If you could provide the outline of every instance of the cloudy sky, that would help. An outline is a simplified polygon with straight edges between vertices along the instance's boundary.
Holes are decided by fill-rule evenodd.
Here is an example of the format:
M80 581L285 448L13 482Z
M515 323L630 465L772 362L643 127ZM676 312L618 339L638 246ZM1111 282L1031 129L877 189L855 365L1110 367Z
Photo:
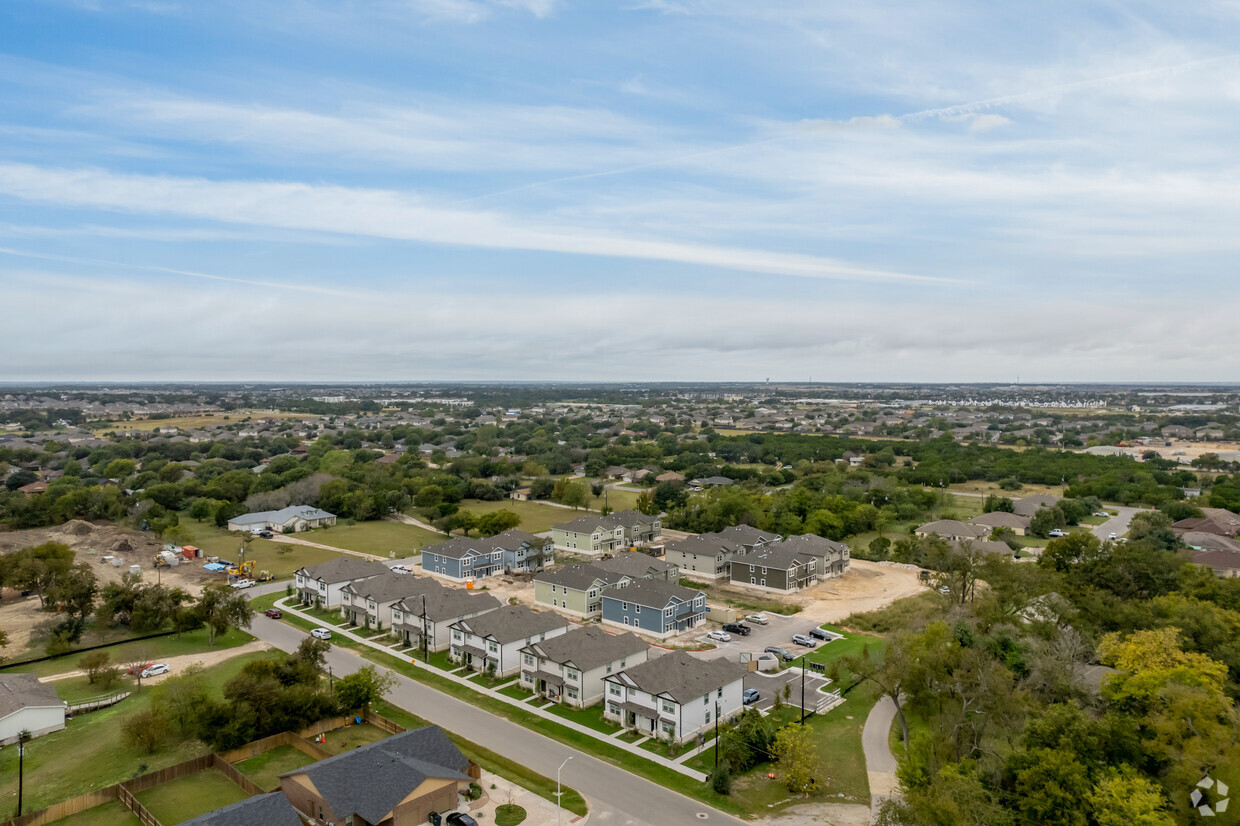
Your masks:
M1230 381L1240 379L1240 2L852 2L832 0L92 0L5 0L0 18L0 380L444 380L517 379L614 380Z

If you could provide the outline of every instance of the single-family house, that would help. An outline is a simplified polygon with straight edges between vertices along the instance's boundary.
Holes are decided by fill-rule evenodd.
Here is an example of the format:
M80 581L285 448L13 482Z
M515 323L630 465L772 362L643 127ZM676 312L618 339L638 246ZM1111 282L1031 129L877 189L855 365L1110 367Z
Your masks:
M1192 564L1208 568L1221 578L1233 578L1240 577L1240 551L1219 549L1210 549L1206 550L1190 550L1185 553Z
M180 826L255 826L260 823L264 826L304 826L302 819L282 791L276 791L254 796L183 822Z
M622 587L605 589L601 595L601 615L603 624L640 631L661 638L687 630L705 622L705 593L671 582L641 579Z
M711 728L717 720L730 720L742 711L745 666L723 658L704 660L678 650L605 677L604 717L650 736L682 743Z
M429 652L448 650L451 633L450 626L457 621L471 618L499 609L500 603L492 594L455 588L443 587L407 597L392 606L392 629L407 646L423 647L422 635L426 635L425 646Z
M1049 494L1038 494L1013 500L1013 513L1020 515L1030 517L1034 516L1039 510L1045 507L1052 507L1059 503L1059 497Z
M453 661L462 662L472 670L488 672L500 677L516 674L521 662L519 651L524 646L564 634L571 626L567 620L554 611L536 612L527 607L508 605L487 613L454 622L450 626L449 656Z
M647 661L649 645L634 633L611 634L596 626L587 626L574 629L560 636L531 644L522 649L521 684L529 690L570 706L581 708L594 704L603 698L605 676Z
M713 476L709 477L693 479L688 482L688 489L695 491L701 491L707 488L718 487L726 487L734 484L734 480L723 476Z
M442 584L429 577L408 575L391 572L349 583L341 588L341 616L354 624L369 628L392 629L393 621L391 610L394 605L405 598L445 588Z
M661 534L662 528L659 516L649 516L630 510L626 510L607 515L587 516L553 527L553 542L556 547L592 554L600 554L649 543Z
M1 673L0 678L0 746L16 742L24 730L34 737L65 729L66 703L60 699L54 687L40 681L36 675L31 673Z
M680 576L709 580L726 579L729 575L729 562L735 556L747 553L763 546L780 540L780 535L762 531L746 525L728 527L722 531L714 533L691 535L684 539L670 542L665 546L664 557L667 562L678 566Z
M595 564L578 563L565 566L555 571L544 571L534 577L535 592L534 603L585 618L602 616L602 593L609 588L627 585L632 579L624 574L602 569Z
M341 589L350 583L377 576L392 574L390 570L380 562L349 556L341 556L326 561L317 565L298 569L295 573L295 586L300 603L331 609L339 607L342 598Z
M280 533L293 533L321 527L329 527L336 524L337 516L314 507L293 505L279 510L248 513L228 520L228 530L256 532L264 530Z
M1203 516L1184 519L1173 523L1172 530L1178 534L1183 534L1191 532L1216 534L1220 536L1235 537L1240 534L1240 515L1223 509L1213 508L1202 508Z
M965 540L982 539L988 536L990 531L988 527L947 519L949 520L938 520L923 524L915 530L915 535L919 537L937 536L943 539L956 541Z
M685 482L685 476L675 471L668 471L654 477L657 483L681 483Z
M1030 516L999 511L995 511L969 519L968 524L983 527L993 532L995 528L1008 528L1016 535L1023 536L1027 533L1031 520Z
M817 558L804 552L798 545L780 542L766 545L750 553L734 557L730 561L730 580L732 584L750 588L770 590L789 593L811 586L818 581Z
M1172 438L1188 439L1194 437L1194 431L1190 428L1179 425L1169 425L1161 428L1160 432L1163 437Z
M481 776L478 766L466 758L439 727L429 726L393 735L281 775L281 790L288 801L309 823L320 824L391 826L413 826L428 823L430 812L454 812L460 804L459 793Z
M516 488L511 492L509 498L516 501L530 501L532 494L532 488L528 486Z

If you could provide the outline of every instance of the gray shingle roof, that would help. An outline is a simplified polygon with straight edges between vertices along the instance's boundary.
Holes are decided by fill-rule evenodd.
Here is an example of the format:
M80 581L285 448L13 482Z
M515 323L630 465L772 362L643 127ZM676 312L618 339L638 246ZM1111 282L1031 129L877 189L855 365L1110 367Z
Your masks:
M601 528L607 531L613 531L618 527L632 527L638 525L649 524L654 521L656 517L649 517L631 510L625 510L607 515L589 516L580 518L571 522L553 526L557 529L581 533L591 533L597 528Z
M264 826L302 826L302 820L282 792L273 792L246 799L182 823L182 826L255 826L260 823Z
M496 609L500 607L500 602L490 593L476 593L465 590L444 587L438 590L432 590L426 594L425 605L426 615L432 622L438 622L448 619L455 619L468 615ZM418 596L411 596L401 601L400 609L415 616L422 616L422 599Z
M375 576L390 573L389 569L379 562L350 556L340 556L316 565L300 569L298 572L311 579L320 579L329 584Z
M592 563L574 563L553 571L547 571L541 572L534 577L534 582L544 582L578 590L586 590L597 580L609 585L618 582L624 578L622 574L605 570Z
M665 575L670 571L677 570L677 566L643 553L626 551L622 551L609 560L604 560L594 563L594 566L603 570L636 578L645 578L652 569L658 574Z
M681 704L698 699L719 688L743 679L746 673L745 666L724 659L700 660L683 651L674 651L605 678L608 682L617 681L630 684L643 691L656 695L668 695Z
M305 774L337 815L343 818L355 813L371 824L381 822L394 807L429 777L468 781L469 762L439 727L429 726L398 734L321 761L285 775Z
M510 605L477 617L464 620L453 624L465 626L473 633L481 637L493 639L502 645L559 628L567 627L570 623L558 614L550 611L538 613L525 606L514 606Z
M647 643L631 632L615 635L607 633L597 626L587 626L571 630L562 635L540 642L533 643L521 650L560 664L570 664L584 672L644 651L648 648Z
M796 564L803 565L815 559L814 555L806 552L796 543L779 542L764 546L750 553L735 557L731 560L732 564L741 564L760 565L764 567L788 570Z
M0 673L0 719L26 707L65 706L52 685L40 682L36 675L29 673Z
M311 506L289 506L279 510L248 513L228 520L232 524L260 524L269 522L277 524L283 524L296 516L308 520L331 518L335 515Z
M491 549L485 540L481 540L464 537L456 537L441 543L422 549L422 555L434 554L447 558L462 559L471 552L484 553L490 553Z
M524 542L532 548L541 548L551 543L550 539L536 536L518 529L511 529L484 540L489 546L509 550L517 549Z
M374 600L378 603L389 602L417 594L445 589L443 585L429 577L394 573L390 572L343 586L342 592L348 592L354 595Z
M648 580L642 579L622 588L612 589L604 592L603 599L613 599L662 610L674 599L684 602L690 602L702 592L678 584L660 580Z

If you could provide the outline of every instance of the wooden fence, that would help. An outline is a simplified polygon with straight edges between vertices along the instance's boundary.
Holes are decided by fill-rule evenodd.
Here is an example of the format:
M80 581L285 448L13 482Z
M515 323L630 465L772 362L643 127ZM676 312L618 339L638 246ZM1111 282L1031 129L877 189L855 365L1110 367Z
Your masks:
M42 826L68 816L73 815L102 804L117 800L119 796L119 785L87 793L71 799L59 802L43 809L17 817L6 822L3 826Z
M258 786L255 782L217 754L212 754L212 767L224 775L241 788L246 791L247 795L252 796L263 794L268 791Z
M156 818L137 800L135 795L127 789L121 784L118 789L119 798L137 817L143 826L162 826L162 823Z
M255 741L233 750L220 753L220 757L227 762L236 763L254 757L281 746L292 746L318 761L334 755L293 732L282 732L277 734Z

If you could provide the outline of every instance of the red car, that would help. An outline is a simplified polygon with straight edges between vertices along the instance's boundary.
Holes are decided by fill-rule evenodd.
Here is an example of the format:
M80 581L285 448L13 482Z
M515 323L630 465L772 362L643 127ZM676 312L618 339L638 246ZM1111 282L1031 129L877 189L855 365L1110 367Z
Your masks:
M270 618L277 619L281 619L283 615L281 610L274 608L269 608L264 612L265 616Z
M128 673L132 675L139 674L149 668L154 663L145 663L131 666L127 669Z

